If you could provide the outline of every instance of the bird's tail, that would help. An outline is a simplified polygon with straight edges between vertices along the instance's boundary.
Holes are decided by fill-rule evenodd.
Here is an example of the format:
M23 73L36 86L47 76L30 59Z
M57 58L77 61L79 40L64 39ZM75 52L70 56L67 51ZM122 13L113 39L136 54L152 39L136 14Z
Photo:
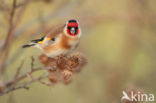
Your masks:
M31 47L37 45L34 43L30 43L32 44L26 44L21 47L24 48Z

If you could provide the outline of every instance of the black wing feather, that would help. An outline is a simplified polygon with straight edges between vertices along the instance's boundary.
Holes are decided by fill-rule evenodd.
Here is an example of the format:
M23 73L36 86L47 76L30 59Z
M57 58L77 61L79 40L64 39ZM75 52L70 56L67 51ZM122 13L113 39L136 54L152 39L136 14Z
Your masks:
M45 37L44 35L43 37L39 39L31 40L31 42L38 43L39 41L43 41Z

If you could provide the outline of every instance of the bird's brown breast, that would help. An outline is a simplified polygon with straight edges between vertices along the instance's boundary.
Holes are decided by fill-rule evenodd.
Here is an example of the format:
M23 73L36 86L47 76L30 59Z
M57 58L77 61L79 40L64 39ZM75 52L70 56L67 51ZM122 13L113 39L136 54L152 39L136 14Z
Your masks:
M43 49L45 53L49 53L56 50L60 49L65 50L69 50L74 47L73 46L73 45L69 43L72 42L79 40L79 38L71 38L65 35L66 34L61 34L59 38L61 39L57 40L59 41L55 43L47 46L43 48Z
M71 38L63 34L64 35L60 35L62 36L60 42L60 47L66 49L67 49L67 50L72 48L72 44L69 43L72 42L73 42L78 40L77 36L76 38Z

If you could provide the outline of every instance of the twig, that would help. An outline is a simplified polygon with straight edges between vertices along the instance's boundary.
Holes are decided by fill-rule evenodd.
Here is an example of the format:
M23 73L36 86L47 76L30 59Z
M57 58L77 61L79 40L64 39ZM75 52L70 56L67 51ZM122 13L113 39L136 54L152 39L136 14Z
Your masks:
M47 78L48 75L46 74L47 75L42 75L39 77L35 79L30 80L32 81L25 82L20 85L16 87L13 87L9 89L8 90L1 93L0 92L0 96L5 95L3 94L7 94L16 90L24 88L23 89L29 90L28 89L30 88L28 86L33 83L36 82L40 81L45 78Z
M13 21L16 8L16 2L17 4L16 0L13 0L12 9L10 15L9 24L9 28L6 39L5 40L4 44L2 48L2 49L1 53L2 51L1 55L0 68L0 73L2 73L4 65L5 65L5 62L7 59L9 47L9 45L11 42L13 36L14 26Z
M3 85L3 90L0 94L0 96L8 93L21 88L28 89L28 85L34 82L38 82L42 84L46 84L45 85L47 84L43 82L40 80L48 76L48 74L39 76L40 77L34 78L33 79L32 74L36 72L41 70L45 70L44 67L42 67L34 68L34 62L35 60L32 55L31 60L32 60L31 62L31 66L30 71L20 76L19 76L22 66L23 68L24 60L22 60L22 61L19 67L18 67L14 77L12 80L4 84ZM27 81L23 83L22 82L19 86L15 86L17 85L19 84L16 84L23 80L27 78L29 78L31 79Z
M24 64L24 60L23 59L20 65L17 69L16 73L14 77L14 79L18 77L22 68Z
M40 70L44 70L44 67L40 67L33 69L19 77L10 81L7 83L6 83L4 87L9 87L18 82L28 77L28 73L30 75L35 72Z
M34 62L35 60L33 56L31 56L31 71L34 67Z
M38 82L44 85L48 86L52 86L52 83L48 82L45 82L40 79L38 79ZM44 74L48 77L50 75L47 73Z
M0 58L1 56L0 67L0 73L2 73L5 67L6 61L8 56L10 43L12 42L14 38L13 39L14 35L14 31L17 25L20 20L21 16L22 15L24 10L25 10L26 5L28 4L29 0L27 0L23 1L24 6L21 8L17 14L16 18L14 18L16 9L20 6L17 6L17 1L15 0L13 0L12 9L10 13L9 25L9 29L7 35L7 36L3 44L2 43L1 53Z

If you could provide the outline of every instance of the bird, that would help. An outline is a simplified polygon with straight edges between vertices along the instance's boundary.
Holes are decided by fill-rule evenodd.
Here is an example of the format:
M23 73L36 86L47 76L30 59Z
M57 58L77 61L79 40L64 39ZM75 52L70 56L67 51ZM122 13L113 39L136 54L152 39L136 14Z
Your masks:
M31 40L31 43L23 45L22 47L24 48L31 47L35 47L40 49L42 53L48 57L49 57L53 58L60 55L64 55L64 56L69 54L73 52L73 50L75 50L78 46L80 41L81 35L81 31L78 21L74 19L72 19L67 21L66 21L65 25L64 25L60 28L58 30L47 33L47 35L45 35L39 39Z

